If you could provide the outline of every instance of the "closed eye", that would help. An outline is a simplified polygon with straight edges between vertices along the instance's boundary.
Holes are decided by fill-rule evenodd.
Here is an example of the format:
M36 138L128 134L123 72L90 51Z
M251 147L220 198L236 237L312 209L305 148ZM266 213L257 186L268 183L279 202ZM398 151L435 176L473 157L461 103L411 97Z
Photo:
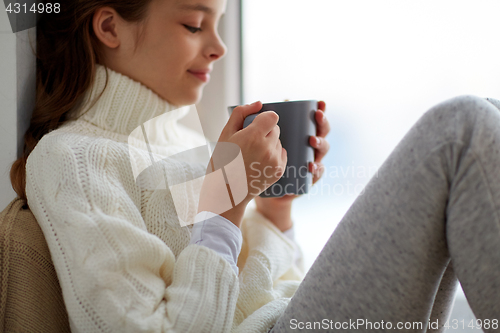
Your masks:
M190 32L195 33L202 30L201 29L201 28L194 27L183 24L186 29L188 29Z

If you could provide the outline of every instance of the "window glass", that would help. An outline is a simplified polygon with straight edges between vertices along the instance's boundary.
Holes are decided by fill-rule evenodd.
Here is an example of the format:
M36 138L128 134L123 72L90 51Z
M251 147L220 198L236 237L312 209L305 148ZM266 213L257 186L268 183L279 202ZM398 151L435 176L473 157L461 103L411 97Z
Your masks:
M323 160L326 167L322 180L313 187L310 194L295 200L293 213L297 237L303 248L306 258L306 267L310 267L342 217L366 184L404 135L422 114L435 104L458 95L469 94L500 99L500 53L498 17L500 2L492 0L473 1L441 0L402 1L344 0L252 0L243 2L243 103L309 99L321 99L327 103L327 115L331 125L331 131L327 138L331 146L330 152Z

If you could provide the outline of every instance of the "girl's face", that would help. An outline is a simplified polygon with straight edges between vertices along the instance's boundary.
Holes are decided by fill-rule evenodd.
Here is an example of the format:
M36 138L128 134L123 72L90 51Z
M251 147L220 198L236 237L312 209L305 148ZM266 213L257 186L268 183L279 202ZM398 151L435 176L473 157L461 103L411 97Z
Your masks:
M105 61L107 66L144 84L170 103L178 106L194 104L201 99L203 87L208 83L209 75L205 73L212 71L214 62L224 56L227 50L217 31L218 24L222 14L225 12L226 0L152 0L146 20L140 28L136 25L127 23L118 17L115 25L119 42L119 47L105 47ZM135 50L137 34L142 34ZM106 33L106 24L103 19L103 33Z

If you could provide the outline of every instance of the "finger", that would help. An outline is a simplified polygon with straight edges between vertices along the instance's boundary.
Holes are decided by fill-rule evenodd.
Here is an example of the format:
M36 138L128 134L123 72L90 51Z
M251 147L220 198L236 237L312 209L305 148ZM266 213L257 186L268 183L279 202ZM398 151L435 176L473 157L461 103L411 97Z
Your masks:
M279 137L278 135L278 140L276 142L276 150L281 150L282 146L281 141L279 138Z
M278 114L273 111L265 111L256 116L252 122L247 128L257 132L262 136L267 136L274 129L278 122L279 118ZM278 134L279 136L279 131Z
M325 155L326 155L330 148L330 144L329 143L325 138L314 136L310 136L309 140L309 144L314 148L316 149L314 150L315 156L315 162L320 162Z
M230 117L224 129L230 132L229 135L232 135L243 128L243 124L245 119L248 115L256 113L262 109L262 103L259 101L257 101L251 104L237 106L232 112Z
M315 170L316 166L314 162L309 162L308 165L308 171L314 174L314 173L316 170L316 168Z
M286 149L282 147L281 150L281 159L282 163L281 165L283 173L285 172L288 159L287 153Z
M318 106L317 106L320 111L321 109L324 113L326 110L326 103L323 101L318 101Z
M321 178L325 171L325 166L321 163L312 163L313 165L312 170L313 168L312 174L313 172L313 179L312 183L314 184Z
M275 125L271 131L270 131L266 137L267 140L269 140L270 147L274 147L276 148L279 143L280 145L279 135L280 137L280 130L279 126Z
M326 137L330 130L330 125L326 116L324 112L320 110L316 111L315 116L317 127L317 131L316 135L322 137Z

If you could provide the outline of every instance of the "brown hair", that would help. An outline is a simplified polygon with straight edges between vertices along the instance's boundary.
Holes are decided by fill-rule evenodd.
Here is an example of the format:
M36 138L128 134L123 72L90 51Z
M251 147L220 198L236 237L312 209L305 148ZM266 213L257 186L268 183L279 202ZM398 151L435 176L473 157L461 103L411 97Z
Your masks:
M26 162L29 155L43 136L72 118L70 112L77 104L83 96L87 89L92 89L97 62L102 64L103 54L99 46L99 41L93 31L92 22L95 11L101 7L108 6L114 9L125 21L142 23L146 20L148 7L152 0L68 0L61 3L61 9L60 13L42 15L37 23L36 66L36 91L35 104L28 129L24 135L24 147L21 155L12 165L10 175L12 186L20 198L27 202L25 189L26 183ZM106 76L106 86L108 81Z

